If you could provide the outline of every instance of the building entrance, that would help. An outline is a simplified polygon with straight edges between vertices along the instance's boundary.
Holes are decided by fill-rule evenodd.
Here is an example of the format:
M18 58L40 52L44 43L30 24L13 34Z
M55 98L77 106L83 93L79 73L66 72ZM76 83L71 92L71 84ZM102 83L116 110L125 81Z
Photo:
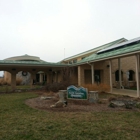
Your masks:
M92 82L92 81L91 78L92 80L91 76L92 78L91 71L92 70L85 70L84 72L85 80L85 84L91 84ZM94 70L94 79L95 83L98 83L98 85L101 81L101 70Z
M100 72L101 74L100 70L95 70L94 73L94 78L95 82L99 84L101 81L101 76Z

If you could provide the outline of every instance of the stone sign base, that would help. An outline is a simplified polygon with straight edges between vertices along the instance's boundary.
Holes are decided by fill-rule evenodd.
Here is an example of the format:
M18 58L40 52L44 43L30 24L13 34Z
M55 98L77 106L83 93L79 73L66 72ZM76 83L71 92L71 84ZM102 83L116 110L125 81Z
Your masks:
M89 102L92 103L96 103L97 102L99 98L98 93L98 91L89 91Z

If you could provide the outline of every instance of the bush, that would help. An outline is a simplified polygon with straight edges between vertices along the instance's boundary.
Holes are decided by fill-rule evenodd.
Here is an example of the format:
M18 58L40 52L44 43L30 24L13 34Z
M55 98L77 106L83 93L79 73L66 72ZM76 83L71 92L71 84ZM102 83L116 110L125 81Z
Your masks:
M0 79L0 87L2 84L2 80L4 79Z
M61 82L59 83L49 83L46 85L46 89L47 91L58 92L60 90L66 90L69 85L70 85L69 82Z
M1 87L2 85L6 85L8 83L2 78L1 77L0 82Z
M11 85L11 81L8 77L6 80L2 78L1 80L0 78L0 85ZM22 82L22 78L18 78L20 77L16 78L16 85L20 85Z
M88 91L94 91L105 92L109 92L110 90L110 86L106 84L98 84L100 85L94 84L86 84L82 85L83 87L88 89Z
M17 77L16 80L16 85L20 85L22 82L22 78Z
M7 78L6 81L6 85L11 85L11 79Z
M116 107L112 102L111 104L110 102L109 107L115 108Z

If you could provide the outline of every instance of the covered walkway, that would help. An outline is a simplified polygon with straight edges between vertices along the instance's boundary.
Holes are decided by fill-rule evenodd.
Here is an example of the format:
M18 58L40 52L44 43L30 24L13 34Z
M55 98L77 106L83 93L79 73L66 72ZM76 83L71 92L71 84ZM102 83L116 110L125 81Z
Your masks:
M132 97L137 97L137 90L133 90L123 89L119 89L113 88L113 93L112 91L113 94L126 95Z

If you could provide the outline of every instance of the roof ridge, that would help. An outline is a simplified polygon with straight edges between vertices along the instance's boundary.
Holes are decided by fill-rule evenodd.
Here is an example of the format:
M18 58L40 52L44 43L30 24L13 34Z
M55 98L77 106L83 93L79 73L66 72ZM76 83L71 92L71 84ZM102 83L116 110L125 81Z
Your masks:
M100 49L102 47L110 44L114 42L115 43L116 42L117 44L117 41L128 40L124 38L119 38L121 39L118 39L114 41L112 41L110 42L99 46L91 49L87 51L83 52L80 53L66 58L60 61L60 62L64 61L68 59L71 59L77 56L78 58L78 55L82 55L83 53L83 56L85 52L85 54L89 52L90 54L90 51L94 51L95 50L96 52L96 49ZM108 47L110 47L109 45ZM114 44L113 43L113 45L114 45Z

